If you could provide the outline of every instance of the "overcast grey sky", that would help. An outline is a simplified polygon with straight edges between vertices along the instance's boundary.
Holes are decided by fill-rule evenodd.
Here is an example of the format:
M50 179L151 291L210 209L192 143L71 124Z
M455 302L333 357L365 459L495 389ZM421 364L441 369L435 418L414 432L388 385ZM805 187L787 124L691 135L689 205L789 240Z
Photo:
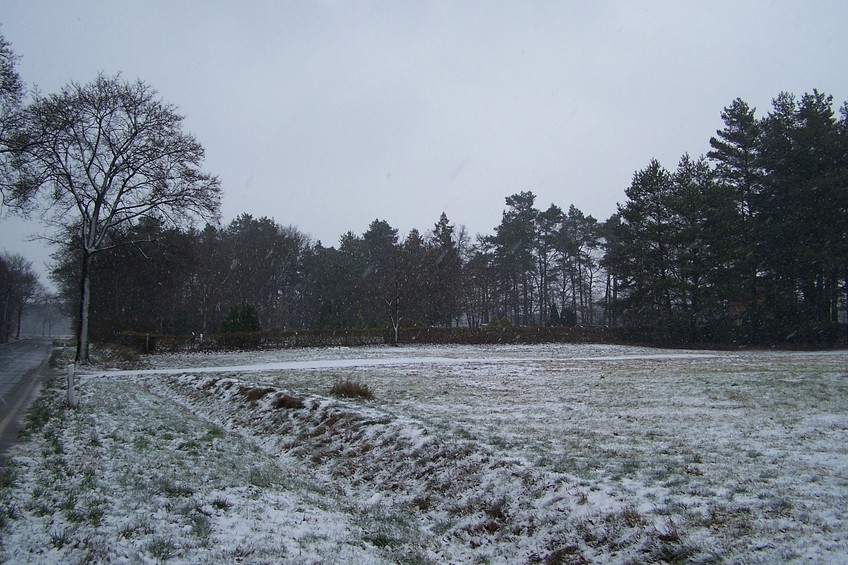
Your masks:
M224 223L243 212L294 225L329 247L347 230L362 234L374 218L385 219L403 235L413 228L429 231L444 210L452 222L465 225L471 234L490 233L499 222L505 197L525 189L536 193L538 207L574 205L602 221L614 213L634 173L655 157L671 170L685 151L696 157L708 151L708 138L722 126L720 111L738 96L765 114L780 90L801 95L815 88L833 95L837 108L848 96L848 1L800 1L440 2L272 1L0 1L0 31L22 58L18 68L24 82L50 94L70 81L89 82L100 70L146 81L186 116L185 127L206 147L205 169L222 180ZM0 222L0 249L26 254L41 271L50 251L21 241L40 229L5 217Z

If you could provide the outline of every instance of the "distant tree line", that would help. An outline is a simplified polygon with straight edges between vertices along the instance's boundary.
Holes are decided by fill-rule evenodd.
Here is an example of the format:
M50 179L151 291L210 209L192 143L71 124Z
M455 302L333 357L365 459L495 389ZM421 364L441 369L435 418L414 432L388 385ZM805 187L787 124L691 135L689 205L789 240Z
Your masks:
M385 220L375 219L363 234L345 233L334 247L325 247L295 227L244 214L222 227L217 221L221 189L219 179L202 171L203 146L181 128L183 117L146 83L101 75L88 84L71 83L51 96L33 92L27 105L11 45L0 35L0 205L21 214L37 209L57 231L54 279L77 322L77 361L86 362L88 333L101 340L123 330L177 334L296 328L391 328L396 333L408 326L609 326L627 332L632 339L658 343L827 344L845 340L845 313L848 300L848 104L834 112L832 97L815 90L801 97L780 93L764 117L737 98L721 113L725 125L711 140L708 155L695 159L684 154L673 171L653 160L636 172L616 213L602 223L573 206L537 208L535 195L528 190L506 197L503 215L491 234L472 237L443 214L430 228L402 235ZM7 340L28 294L27 267L11 255L0 260L0 338ZM196 221L210 222L199 230Z
M11 339L20 337L21 329L21 322L25 307L43 296L44 292L30 261L26 260L22 255L5 253L0 253L0 343L5 343Z
M228 315L241 316L239 309L253 311L260 328L356 328L508 324L515 325L602 325L621 328L634 340L670 344L770 344L777 343L832 344L845 340L845 312L848 289L848 105L835 116L831 97L815 91L798 98L782 92L767 115L757 119L754 109L738 98L722 112L725 127L710 140L711 152L696 160L684 154L673 172L654 160L635 174L617 213L602 223L573 206L538 208L530 190L511 195L493 234L472 237L442 214L430 229L401 236L387 221L375 219L363 234L345 233L335 247L325 247L294 227L244 214L222 227L207 225L204 230L166 229L156 222L142 222L114 232L112 246L94 259L92 285L100 299L91 308L97 338L123 330L181 334L223 331ZM72 245L57 255L56 280L68 296L75 295L77 252Z
M694 341L736 342L754 344L796 342L818 345L844 341L846 294L848 287L848 105L841 106L839 119L833 112L832 98L815 90L799 99L785 92L773 100L773 110L761 118L740 98L721 112L725 127L710 139L711 150L705 158L694 160L684 154L675 171L668 171L655 161L636 173L617 214L607 222L604 261L611 287L611 304L615 322L629 329L635 335L661 342Z

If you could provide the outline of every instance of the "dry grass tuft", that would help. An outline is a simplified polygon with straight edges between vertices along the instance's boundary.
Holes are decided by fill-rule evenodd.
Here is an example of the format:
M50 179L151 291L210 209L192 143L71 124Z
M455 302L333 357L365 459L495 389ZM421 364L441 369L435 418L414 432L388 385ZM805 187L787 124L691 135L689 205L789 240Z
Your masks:
M642 525L646 522L644 517L634 506L627 506L621 510L620 515L623 522L629 527L637 527Z
M373 392L368 385L348 379L336 381L330 389L330 395L345 398L360 398L368 400L372 400L374 396Z
M543 563L546 565L586 565L590 563L582 554L578 546L574 545L571 545L555 550L545 557Z
M259 400L268 394L275 392L275 389L268 387L241 387L239 393L249 402L254 402Z
M666 522L664 529L660 530L658 529L655 536L661 541L667 543L677 543L681 541L681 535L677 525L670 517Z
M300 409L304 407L303 400L286 394L279 394L273 399L272 405L274 409Z

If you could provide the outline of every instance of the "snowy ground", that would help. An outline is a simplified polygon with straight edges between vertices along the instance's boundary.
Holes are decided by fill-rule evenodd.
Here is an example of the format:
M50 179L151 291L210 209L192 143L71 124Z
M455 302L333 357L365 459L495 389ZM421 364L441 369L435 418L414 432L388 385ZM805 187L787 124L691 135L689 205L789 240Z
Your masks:
M13 563L129 562L134 563L443 563L848 562L848 352L813 353L672 351L619 346L546 345L323 349L227 354L185 354L142 358L142 370L93 372L79 378L79 409L62 409L61 380L46 390L26 426L29 432L0 476L0 558ZM368 384L375 400L343 401L329 397L331 384L346 377Z

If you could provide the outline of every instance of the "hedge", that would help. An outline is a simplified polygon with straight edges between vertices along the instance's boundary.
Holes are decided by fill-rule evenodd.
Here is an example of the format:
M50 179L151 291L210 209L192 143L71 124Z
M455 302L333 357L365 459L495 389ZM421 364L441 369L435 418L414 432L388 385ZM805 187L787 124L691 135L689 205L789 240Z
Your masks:
M202 336L178 336L132 332L122 332L115 335L112 341L143 353L159 353L191 350L208 351L231 350L253 350L342 346L354 347L359 346L391 344L394 340L394 332L390 329L339 329L335 330L297 330L258 332L209 334ZM418 328L401 328L398 333L398 344L527 344L550 343L596 343L613 342L618 340L617 332L608 328L586 327L529 327L465 328L428 327Z

